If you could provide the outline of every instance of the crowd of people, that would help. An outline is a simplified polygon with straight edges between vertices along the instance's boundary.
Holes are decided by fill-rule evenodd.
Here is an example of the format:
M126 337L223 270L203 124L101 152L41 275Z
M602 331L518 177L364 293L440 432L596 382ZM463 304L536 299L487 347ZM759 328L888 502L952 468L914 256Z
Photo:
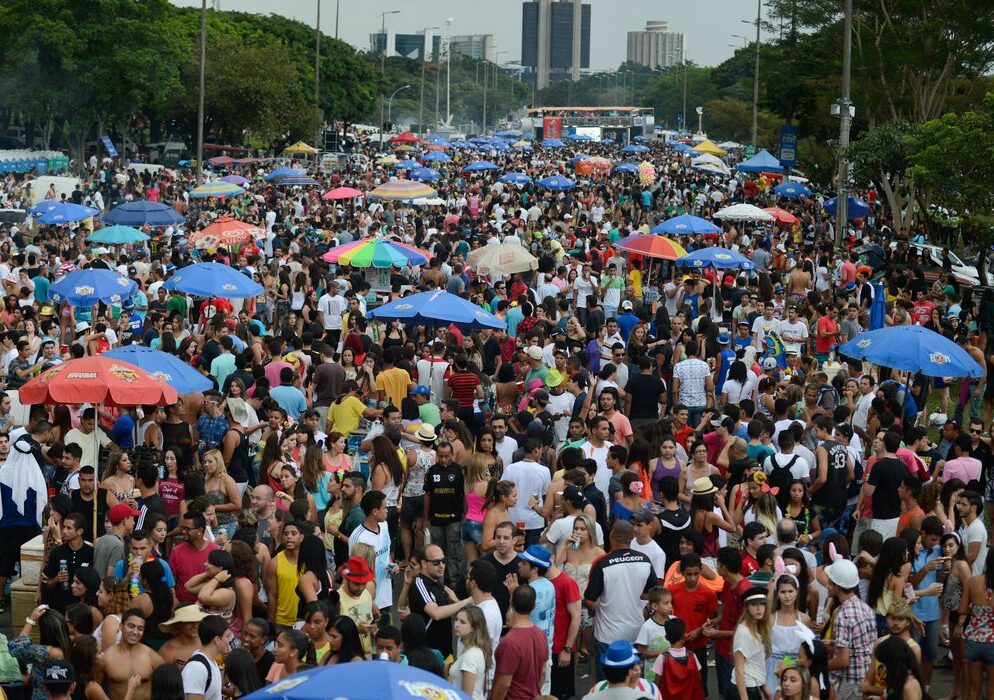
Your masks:
M187 217L184 225L148 229L149 243L101 249L87 241L93 224L0 228L1 334L5 390L0 409L0 592L18 571L21 545L42 533L45 549L36 607L0 656L21 664L25 698L208 700L245 695L310 667L379 659L428 670L477 700L593 697L829 700L925 698L937 664L952 667L952 697L975 698L994 686L994 572L987 540L994 493L990 387L984 378L950 381L863 364L838 350L866 329L875 295L886 295L886 325L921 324L956 341L987 370L994 303L887 236L886 213L852 223L839 250L820 195L777 201L768 175L725 177L693 169L688 158L657 142L648 145L657 178L608 173L577 178L575 189L555 192L497 182L500 172L571 175L572 148L487 152L500 170L473 174L461 169L479 153L455 151L435 183L440 205L321 198L330 186L369 188L398 174L376 163L376 143L366 143L364 160L312 173L323 187L285 187L263 180L272 162L238 166L249 182L246 196L194 201L192 172L140 172L94 156L71 200L104 208L137 198L165 202ZM165 406L22 405L16 391L48 366L137 343L176 355L215 387ZM719 235L680 237L687 250L723 245L751 259L752 270L677 269L672 262L627 254L617 241L678 213L709 217L725 203L779 204L799 218L797 225L725 225ZM499 331L377 322L366 315L375 306L424 289L464 296L506 323ZM428 251L424 267L393 268L381 289L360 269L327 264L321 255L334 245L384 236ZM195 299L162 286L174 271L197 259L223 262L259 281L265 293L250 299ZM139 286L122 304L79 308L50 299L51 283L84 266L117 270ZM224 214L258 225L266 235L235 249L202 250L187 237ZM468 253L496 242L521 245L537 258L537 270L515 274L473 270ZM7 175L0 200L13 207L32 196L20 176ZM887 273L878 287L856 246L878 250ZM584 143L587 153L614 156L617 147Z

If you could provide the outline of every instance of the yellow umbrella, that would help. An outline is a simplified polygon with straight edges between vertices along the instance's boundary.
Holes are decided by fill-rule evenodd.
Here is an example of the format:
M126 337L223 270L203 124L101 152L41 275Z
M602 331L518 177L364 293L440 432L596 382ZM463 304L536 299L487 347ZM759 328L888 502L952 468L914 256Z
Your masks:
M380 158L376 160L376 165L393 165L400 162L399 159L391 155Z
M312 155L318 153L319 150L307 144L302 141L298 141L285 149L283 153L286 154L305 154Z
M710 154L718 156L722 156L727 153L710 140L706 139L700 143L692 146L693 149L699 153L704 154Z
M395 145L394 148L395 151L407 151L416 150L415 147L408 144L400 143L402 144Z

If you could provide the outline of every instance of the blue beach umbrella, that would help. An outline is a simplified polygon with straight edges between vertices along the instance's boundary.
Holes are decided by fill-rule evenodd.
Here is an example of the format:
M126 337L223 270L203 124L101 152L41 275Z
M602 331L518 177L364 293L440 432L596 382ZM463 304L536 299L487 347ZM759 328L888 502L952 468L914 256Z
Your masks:
M396 698L443 700L467 700L467 696L447 681L438 676L413 666L378 660L315 667L299 672L244 696L241 700L325 700L332 699L367 700L388 700Z
M966 377L979 378L984 375L984 369L961 347L941 334L918 325L903 325L886 327L866 332L841 346L840 352L844 355L882 366L909 372L921 372L925 377Z
M48 225L78 222L100 214L100 210L95 208L76 204L71 202L61 202L47 201L34 206L28 211L37 222Z
M552 191L564 191L573 189L575 185L572 181L567 178L558 175L544 178L537 181L537 184L545 189Z
M865 218L868 214L869 208L867 203L864 200L850 195L847 199L848 203L847 215L848 219ZM825 212L831 216L835 216L837 207L837 198L832 198L825 201L824 206Z
M395 169L404 169L408 170L421 167L421 165L418 161L411 159L407 159L398 162L392 166Z
M874 297L871 303L869 321L869 330L876 330L885 327L886 305L886 297L882 283L878 284L874 286Z
M618 173L639 173L639 165L635 163L626 162L618 165L613 168L613 172Z
M152 376L164 382L181 394L206 391L213 387L213 382L176 356L141 345L129 345L105 352L104 356L124 361L140 367Z
M134 228L120 225L113 225L99 229L89 236L88 240L92 243L97 243L113 245L128 244L145 241L149 240L149 236L142 232Z
M621 153L644 153L648 151L648 147L640 145L634 144L629 144L620 150Z
M286 167L279 168L266 175L264 179L268 182L272 181L281 177L292 175L305 175L303 171L294 168Z
M134 227L147 226L167 226L180 224L184 221L184 217L169 206L161 203L144 200L137 200L119 205L102 217L103 222L107 224L117 224Z
M462 329L473 329L490 328L501 329L506 328L506 323L478 306L459 296L439 290L413 294L383 305L368 313L368 317L384 321L400 320L409 325L428 325L453 324Z
M651 233L660 234L683 235L712 234L721 233L723 229L712 222L702 218L691 215L681 215L663 221L650 229Z
M753 262L735 251L718 247L709 247L694 251L676 261L677 265L686 267L701 268L712 267L720 269L735 269L750 270L754 268Z
M811 190L802 183L791 181L786 181L773 188L773 192L780 197L791 198L805 197L811 195Z
M440 172L434 169L425 167L421 167L410 170L408 174L411 179L421 181L432 181L440 178Z
M565 147L566 144L561 140L557 138L545 138L541 143L542 146L548 148L560 148Z
M498 180L500 183L519 185L525 185L532 182L532 178L523 173L515 172L512 172L503 174Z
M200 297L247 298L262 294L263 287L244 274L235 270L230 266L214 262L192 264L178 270L163 284L167 290L176 290Z
M470 172L478 172L498 169L498 165L486 160L480 160L472 163L465 167L463 171Z
M452 157L441 151L430 151L422 157L422 162L450 162Z
M97 268L89 268L71 272L51 286L50 292L52 299L59 303L64 301L73 306L91 307L99 302L110 303L119 303L133 295L137 289L136 282L114 271Z

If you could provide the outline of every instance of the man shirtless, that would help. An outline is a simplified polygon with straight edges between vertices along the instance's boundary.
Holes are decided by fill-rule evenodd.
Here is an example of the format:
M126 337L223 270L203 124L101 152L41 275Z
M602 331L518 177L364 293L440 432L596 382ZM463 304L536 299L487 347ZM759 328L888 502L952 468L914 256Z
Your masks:
M159 626L163 631L167 631L174 636L160 648L159 652L165 663L171 663L181 670L189 658L191 654L201 647L198 631L198 624L206 616L195 603L178 607L171 619Z
M121 624L121 638L118 643L110 647L104 652L106 674L109 685L109 700L123 700L128 692L129 679L134 675L140 676L141 684L133 696L133 700L149 700L151 696L150 682L153 671L164 662L162 656L141 642L146 623L144 613L137 609L130 609L123 614Z

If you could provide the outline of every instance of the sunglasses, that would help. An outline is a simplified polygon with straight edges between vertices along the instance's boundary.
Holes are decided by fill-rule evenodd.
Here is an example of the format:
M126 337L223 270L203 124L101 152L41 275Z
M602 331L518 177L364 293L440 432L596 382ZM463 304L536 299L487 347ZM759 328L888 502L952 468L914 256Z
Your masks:
M972 428L968 431L972 434L982 434L983 432L983 430L972 429Z
M440 565L445 563L447 559L443 558L437 559L426 559L425 562L434 565Z

